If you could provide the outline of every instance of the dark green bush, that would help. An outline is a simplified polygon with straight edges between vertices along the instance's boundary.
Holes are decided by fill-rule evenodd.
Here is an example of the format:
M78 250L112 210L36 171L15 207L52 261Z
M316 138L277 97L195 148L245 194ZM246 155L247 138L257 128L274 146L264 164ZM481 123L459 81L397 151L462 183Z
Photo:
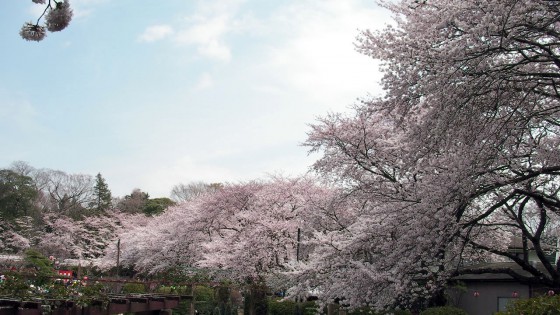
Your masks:
M469 314L465 311L461 309L454 307L448 306L444 306L442 307L437 307L429 308L421 312L420 315L467 315Z
M4 272L5 280L0 283L0 295L10 296L10 297L22 299L29 299L34 293L31 289L28 280L19 274L15 272Z
M197 285L194 289L195 303L195 307L199 315L212 315L218 305L216 298L215 290L214 288L202 285Z
M146 289L144 284L140 283L125 283L122 288L122 292L126 294L133 293L146 293Z
M394 310L380 311L376 311L370 308L364 307L366 308L361 308L348 312L348 315L411 315L410 311L404 310Z
M214 290L213 288L201 285L197 285L194 289L194 293L196 301L199 301L212 302L215 300L214 295Z
M51 282L52 282L52 277L56 275L53 268L53 263L48 258L43 255L39 251L30 248L24 252L25 267L34 269L34 276L30 280L34 285L39 286L43 286Z
M317 305L313 302L304 302L298 303L294 301L290 300L286 300L274 299L272 298L268 300L268 315L291 315L298 314L309 315L313 315L317 313Z
M191 288L188 286L161 286L156 289L157 294L158 293L169 294L191 294Z
M171 290L173 289L169 286L162 286L158 287L155 291L155 292L163 294L171 294Z
M319 314L318 309L319 311L319 308L317 304L313 302L310 301L308 302L303 303L303 314L306 315L312 315Z
M520 314L529 315L560 315L560 296L541 296L537 297L528 299L520 299L511 304L507 307L506 311L497 313L499 315L516 315Z
M283 301L274 299L270 299L268 302L268 309L269 315L276 315L295 314L296 310L296 302L289 300L285 300Z

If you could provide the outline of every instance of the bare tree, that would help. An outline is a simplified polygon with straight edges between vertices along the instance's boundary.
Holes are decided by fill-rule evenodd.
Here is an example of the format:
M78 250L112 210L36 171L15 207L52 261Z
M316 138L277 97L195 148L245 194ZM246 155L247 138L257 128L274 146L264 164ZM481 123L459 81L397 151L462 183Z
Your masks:
M24 161L16 161L11 164L9 169L20 175L33 177L33 173L37 170L36 169Z
M51 205L51 210L65 214L78 214L83 212L88 204L92 199L94 180L91 175L79 174L68 174L61 171L48 170L41 170L40 174L37 174L37 178L41 179L41 185L44 185L44 191L50 199Z
M173 201L177 202L182 202L191 200L207 192L215 190L221 187L221 184L215 183L210 184L199 181L191 182L187 184L180 184L176 185L172 188L170 196Z
M117 201L117 209L123 212L128 213L142 213L144 209L149 198L148 193L142 191L141 189L135 188L130 195L127 195L123 198L118 198L121 199Z

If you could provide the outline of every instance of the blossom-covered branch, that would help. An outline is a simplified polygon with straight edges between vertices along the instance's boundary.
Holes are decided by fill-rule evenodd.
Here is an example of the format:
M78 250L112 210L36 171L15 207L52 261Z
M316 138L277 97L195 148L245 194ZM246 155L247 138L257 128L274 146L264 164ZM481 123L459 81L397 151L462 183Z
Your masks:
M24 39L30 41L42 41L46 36L47 30L51 32L56 32L65 29L69 24L72 18L73 12L68 1L69 0L62 0L60 1L52 0L31 0L35 3L45 5L45 9L35 23L31 22L26 22L20 30L20 36ZM39 24L43 16L45 20L44 26Z

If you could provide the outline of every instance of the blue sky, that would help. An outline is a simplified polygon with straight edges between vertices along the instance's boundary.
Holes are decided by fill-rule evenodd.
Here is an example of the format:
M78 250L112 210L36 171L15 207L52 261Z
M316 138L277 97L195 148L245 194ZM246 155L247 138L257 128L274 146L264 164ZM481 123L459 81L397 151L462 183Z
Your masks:
M307 154L307 148L301 146L311 123L331 111L346 111L358 98L380 93L378 64L373 60L354 51L354 42L359 30L381 28L390 21L390 13L378 7L373 0L266 0L214 0L198 1L176 0L145 1L121 0L70 0L75 15L69 27L61 32L51 33L41 42L26 42L17 34L24 22L36 20L43 9L29 0L0 1L0 35L2 39L0 82L0 167L8 167L13 161L25 161L37 168L57 169L70 173L103 174L115 196L123 196L137 187L155 197L168 196L173 185L192 181L231 182L260 178L270 174L298 175L305 173L317 156Z

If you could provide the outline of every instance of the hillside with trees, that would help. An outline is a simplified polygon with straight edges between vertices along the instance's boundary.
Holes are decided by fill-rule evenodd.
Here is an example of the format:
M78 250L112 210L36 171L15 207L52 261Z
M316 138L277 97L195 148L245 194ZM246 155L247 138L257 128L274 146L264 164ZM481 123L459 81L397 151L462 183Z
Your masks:
M61 170L37 169L24 162L16 161L8 168L0 169L0 219L2 223L0 227L0 252L4 254L20 254L29 248L36 248L49 257L53 255L60 259L92 259L100 257L109 243L115 242L121 230L130 228L132 222L147 220L146 216L151 216L161 213L175 202L168 198L150 198L148 194L136 189L131 194L121 198L113 197L106 181L100 173L95 176L80 174L69 174Z

